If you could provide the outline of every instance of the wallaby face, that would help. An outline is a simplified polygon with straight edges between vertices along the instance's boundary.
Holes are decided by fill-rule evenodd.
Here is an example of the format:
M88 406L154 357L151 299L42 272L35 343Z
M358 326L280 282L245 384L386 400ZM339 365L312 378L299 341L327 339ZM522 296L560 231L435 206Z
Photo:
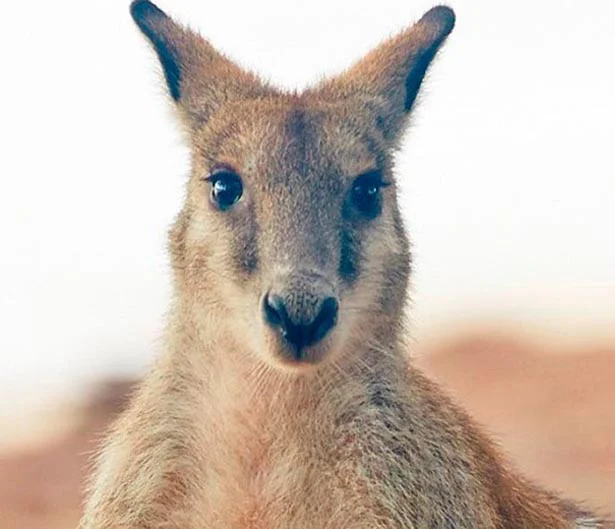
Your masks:
M389 313L397 319L405 298L409 271L409 249L398 209L391 157L431 59L453 26L454 16L448 7L434 8L412 28L380 47L344 74L299 95L279 93L222 56L198 35L178 25L150 2L133 2L132 16L154 46L162 64L171 97L176 104L191 141L192 169L185 206L170 236L178 293L193 308L195 319L233 338L238 348L276 365L303 369L343 354L354 343L374 337ZM236 329L251 329L237 334Z
M176 262L181 262L185 293L196 303L221 305L220 324L252 330L252 335L243 337L242 347L295 367L310 365L343 348L350 335L358 335L362 329L373 335L371 322L377 313L396 310L402 305L407 277L408 250L405 235L401 229L389 156L376 132L359 123L352 123L353 108L343 103L324 104L277 99L228 104L193 139L197 146L187 206L175 236L183 243L174 245Z

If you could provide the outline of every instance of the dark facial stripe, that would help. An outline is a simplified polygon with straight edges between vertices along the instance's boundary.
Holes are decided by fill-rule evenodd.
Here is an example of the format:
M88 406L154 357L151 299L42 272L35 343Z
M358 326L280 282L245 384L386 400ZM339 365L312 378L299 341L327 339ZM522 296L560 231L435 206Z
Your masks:
M305 168L306 160L306 145L309 139L307 135L306 117L304 109L294 108L289 113L286 125L288 137L293 147L288 153L292 159L286 161L296 170L300 171Z
M234 267L237 271L246 275L251 275L257 271L259 259L258 254L258 244L259 226L254 212L252 207L249 213L250 222L243 222L238 219L238 222L233 222L232 228L234 235L232 243L232 260Z
M343 229L340 243L341 247L339 269L339 273L342 279L347 282L352 284L357 279L359 272L360 248L360 240L355 230L350 229Z

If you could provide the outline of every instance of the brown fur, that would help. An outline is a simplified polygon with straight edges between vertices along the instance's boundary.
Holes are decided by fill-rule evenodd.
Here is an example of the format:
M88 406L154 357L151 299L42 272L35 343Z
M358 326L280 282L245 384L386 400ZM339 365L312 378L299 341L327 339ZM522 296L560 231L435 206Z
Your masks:
M347 72L301 94L283 94L237 67L196 34L178 25L149 2L133 2L132 15L159 55L170 90L190 139L193 167L184 207L169 235L176 291L163 353L103 447L81 529L287 529L552 528L599 527L601 523L518 476L470 417L409 363L404 338L403 312L410 270L409 246L397 206L392 157L429 64L453 27L454 17L449 8L434 8L414 26L379 47ZM335 293L341 305L334 330L311 348L304 362L290 362L277 335L263 323L260 301L268 288L287 293L287 301L301 317L313 312L323 288ZM244 181L242 200L223 213L209 203L210 184L202 180L216 167L231 167ZM377 169L391 185L382 189L376 214L363 218L348 200L355 176Z

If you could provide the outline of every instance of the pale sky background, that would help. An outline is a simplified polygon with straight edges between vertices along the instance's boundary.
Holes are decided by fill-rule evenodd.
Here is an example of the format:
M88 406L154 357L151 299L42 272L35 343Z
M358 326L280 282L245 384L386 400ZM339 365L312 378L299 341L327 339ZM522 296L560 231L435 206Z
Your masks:
M615 335L615 1L554 0L452 0L459 23L426 83L422 102L398 162L398 175L403 184L403 206L415 247L413 334L419 340L430 338L447 322L504 321L561 337L585 340ZM0 167L0 397L10 408L14 395L41 395L110 373L139 373L155 353L169 294L169 273L165 250L166 230L181 205L188 158L173 122L156 60L128 15L128 2L115 0L7 2L0 18L0 133L2 137ZM422 0L313 0L303 3L275 0L246 1L158 0L161 8L202 31L217 47L281 86L302 87L322 75L340 71L385 37L416 19L434 3Z

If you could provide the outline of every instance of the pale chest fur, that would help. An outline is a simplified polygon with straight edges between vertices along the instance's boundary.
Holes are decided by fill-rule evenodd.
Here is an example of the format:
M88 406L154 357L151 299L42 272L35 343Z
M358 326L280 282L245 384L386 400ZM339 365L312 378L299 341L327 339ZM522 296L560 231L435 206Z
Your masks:
M215 466L209 474L206 483L204 498L207 512L211 514L209 529L303 529L307 527L326 529L389 527L377 522L376 513L369 510L369 500L365 490L361 492L357 476L343 476L312 462L307 464L305 455L299 450L292 448L285 452L276 454L275 458L266 456L242 468L234 465L225 469ZM339 486L346 479L345 487Z
M394 527L378 522L378 510L373 504L366 477L361 475L363 468L351 459L352 441L338 423L338 412L317 395L304 393L299 386L290 389L265 391L256 397L251 391L230 399L227 395L208 404L211 414L203 432L205 467L203 471L202 509L210 518L207 529L337 529Z
M347 388L345 402L332 407L332 394L327 399L303 394L297 388L285 394L268 393L255 400L251 394L226 398L211 406L215 413L204 427L203 459L207 462L203 471L199 511L207 514L207 529L406 529L424 527L416 520L427 519L434 521L429 528L448 527L445 514L426 510L453 501L464 504L458 494L476 498L477 491L470 485L464 490L453 482L442 483L447 495L438 505L438 498L428 497L417 491L417 481L426 471L436 482L442 478L429 469L412 466L411 455L395 454L395 444L386 447L384 439L389 435L377 409L365 409L360 395ZM478 521L486 529L492 526L488 515L470 507L465 512L457 513L458 527L471 527ZM416 452L417 461L425 456ZM248 408L246 398L252 403Z

